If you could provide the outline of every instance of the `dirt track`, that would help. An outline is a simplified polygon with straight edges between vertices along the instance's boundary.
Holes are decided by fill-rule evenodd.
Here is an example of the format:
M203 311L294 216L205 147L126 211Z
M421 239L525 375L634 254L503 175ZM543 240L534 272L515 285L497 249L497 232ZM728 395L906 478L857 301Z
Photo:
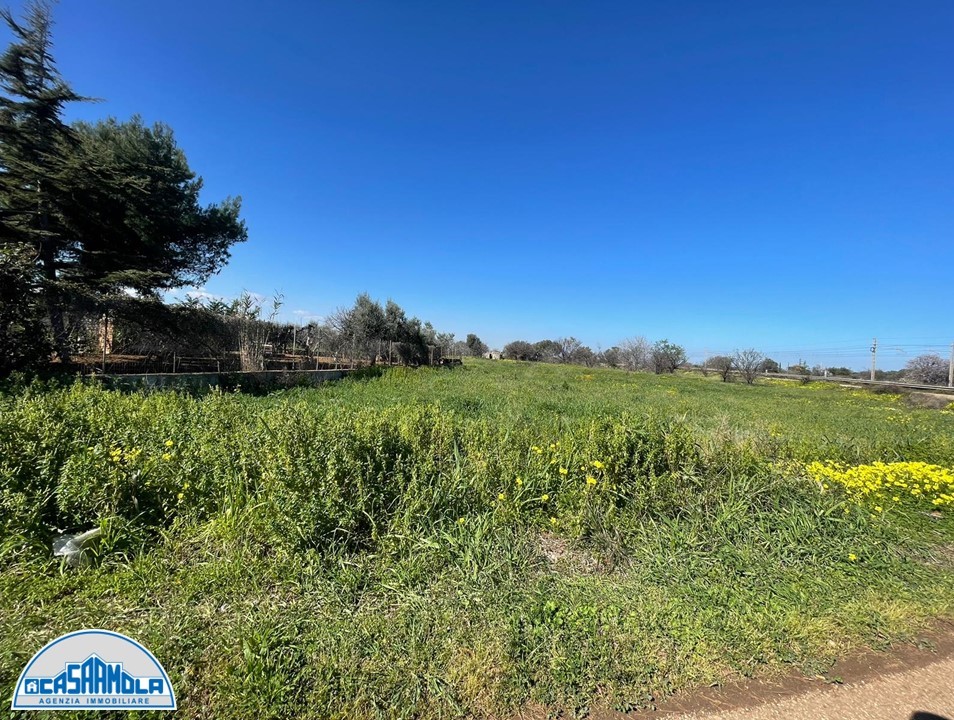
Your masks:
M939 718L954 720L954 658L939 661L925 667L898 672L876 679L832 686L751 707L719 712L694 713L670 716L669 720L906 720L933 720Z
M722 687L704 689L664 701L656 711L642 711L626 716L615 713L600 714L600 720L628 717L635 720L954 720L954 624L939 620L934 627L907 643L898 644L885 651L859 650L835 664L824 676L807 677L797 673L767 679L734 681Z

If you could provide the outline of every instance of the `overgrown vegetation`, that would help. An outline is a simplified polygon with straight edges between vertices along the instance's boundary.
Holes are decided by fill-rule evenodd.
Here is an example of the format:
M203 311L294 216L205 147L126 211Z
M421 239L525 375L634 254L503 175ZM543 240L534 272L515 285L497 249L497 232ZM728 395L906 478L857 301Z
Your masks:
M814 674L855 643L884 643L954 610L953 524L946 507L915 499L878 513L835 483L813 479L810 463L833 461L841 468L902 461L954 468L954 413L906 408L897 397L791 382L749 386L702 378L493 361L471 361L459 371L389 369L376 378L258 397L215 393L199 399L168 393L126 396L92 387L28 388L2 399L0 418L0 682L9 690L29 656L55 635L82 627L113 628L138 638L156 653L170 673L185 717L481 717L506 715L531 705L580 713L597 706L645 707L661 696L735 674L762 673L789 664ZM55 531L103 527L91 568L62 568L48 551Z

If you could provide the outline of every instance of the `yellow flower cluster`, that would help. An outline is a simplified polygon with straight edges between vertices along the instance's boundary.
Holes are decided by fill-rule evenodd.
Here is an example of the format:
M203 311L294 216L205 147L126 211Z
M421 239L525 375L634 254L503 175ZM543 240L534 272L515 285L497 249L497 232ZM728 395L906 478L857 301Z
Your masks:
M558 480L569 480L577 477L581 478L583 487L588 493L595 490L602 482L604 488L615 490L616 486L609 484L606 462L598 459L577 460L580 474L575 473L577 466L568 461L559 441L543 445L531 445L529 449L531 454L531 461L535 465L540 462L553 467L548 471L555 474ZM497 501L491 503L499 508L519 509L526 506L535 507L542 510L552 499L548 492L536 496L534 492L536 483L532 477L517 476L513 478L512 495L504 489L498 492ZM557 514L549 515L550 524L556 526L560 521ZM562 483L557 487L568 490L571 494L567 497L572 497L572 488L567 488ZM558 511L554 504L549 505L553 512ZM540 456L538 462L533 456Z
M827 489L827 483L836 483L843 486L849 497L873 506L880 513L888 503L900 503L904 501L926 502L936 507L954 506L954 470L921 462L903 462L887 463L879 462L851 467L840 463L828 462L812 462L806 468L808 475Z
M125 462L128 463L135 463L143 451L138 448L133 448L125 451L120 448L113 448L109 454L110 460L115 463Z

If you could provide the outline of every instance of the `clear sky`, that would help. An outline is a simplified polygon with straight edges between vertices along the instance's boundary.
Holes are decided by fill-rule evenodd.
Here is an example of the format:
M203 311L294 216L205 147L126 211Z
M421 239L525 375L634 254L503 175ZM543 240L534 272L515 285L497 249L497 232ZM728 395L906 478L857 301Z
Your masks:
M883 338L883 367L899 367L909 355L954 341L954 82L954 2L809 1L657 2L435 0L272 2L241 0L63 0L56 10L56 55L62 73L77 91L105 101L70 110L71 119L137 114L171 124L193 167L205 180L207 201L241 194L250 238L203 290L218 295L284 292L287 318L324 315L364 290L461 336L472 331L496 348L511 340L573 335L596 349L637 334L681 342L694 355L754 345L778 358L865 367L872 336Z

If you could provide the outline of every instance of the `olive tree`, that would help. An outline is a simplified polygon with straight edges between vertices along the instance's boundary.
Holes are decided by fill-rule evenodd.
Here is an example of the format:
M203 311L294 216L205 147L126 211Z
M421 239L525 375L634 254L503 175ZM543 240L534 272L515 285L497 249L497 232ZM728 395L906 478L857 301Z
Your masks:
M534 347L531 343L521 340L514 340L503 347L503 357L507 359L528 361L529 360L536 360Z
M651 354L651 360L653 369L656 374L669 373L674 373L679 366L686 362L686 355L685 350L682 346L672 343L666 339L662 339L653 344Z
M597 362L598 362L609 367L617 367L622 363L621 352L619 347L614 346L597 353Z
M532 356L530 359L543 362L560 362L561 344L554 340L546 339L533 343L532 350Z
M718 355L707 359L705 364L709 368L717 372L725 383L730 380L732 371L735 367L735 362L732 357L724 355Z
M477 357L481 357L488 352L488 347L475 333L469 333L466 337L465 343L472 356Z

